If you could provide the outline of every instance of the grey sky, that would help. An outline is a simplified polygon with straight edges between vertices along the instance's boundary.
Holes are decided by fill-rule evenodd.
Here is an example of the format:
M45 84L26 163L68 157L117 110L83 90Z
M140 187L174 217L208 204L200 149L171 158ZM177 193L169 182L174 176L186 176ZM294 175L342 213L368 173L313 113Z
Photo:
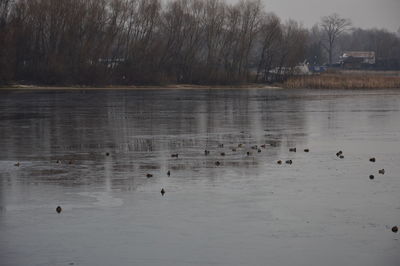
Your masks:
M301 22L308 27L313 25L320 20L321 17L335 12L339 14L340 16L351 19L355 27L368 28L385 28L391 31L397 31L400 26L400 0L262 0L267 11L273 11L284 20L291 18Z

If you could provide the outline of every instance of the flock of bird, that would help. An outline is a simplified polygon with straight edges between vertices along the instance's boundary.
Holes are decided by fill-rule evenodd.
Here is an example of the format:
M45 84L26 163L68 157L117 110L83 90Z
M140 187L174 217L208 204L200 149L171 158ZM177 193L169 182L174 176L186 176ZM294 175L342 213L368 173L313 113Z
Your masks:
M267 144L263 144L259 146L255 145L251 146L251 149L257 151L257 153L261 153L263 151L260 149L265 149L267 146ZM238 148L242 148L246 145L242 144L238 144L237 147L231 148L232 152L236 152ZM336 153L337 158L344 159L344 154L341 150ZM61 206L56 206L56 212L59 213L63 212ZM391 230L395 233L399 232L398 231L398 226L393 226ZM204 155L207 156L211 154L211 150L204 150ZM179 158L179 153L170 154L172 158ZM385 169L378 170L378 174L385 175ZM294 162L290 159L285 161L286 164L290 165ZM297 148L289 148L289 152L297 152ZM166 192L165 189L163 187L160 192L163 197ZM369 159L369 161L375 163L377 158L373 157ZM148 178L152 178L154 174L147 173L146 176ZM221 165L221 161L216 161L215 163L216 167ZM311 151L307 148L303 150L305 153L309 153ZM252 155L252 151L247 151L246 154L248 156ZM219 152L220 156L224 156L227 154L224 152ZM278 159L277 164L282 165L283 161ZM372 174L368 177L372 180L376 177ZM18 162L13 165L19 167L22 163ZM219 144L218 147L220 148L224 148L224 144ZM171 173L169 169L167 172L167 176L170 177ZM73 164L73 160L69 160L67 164ZM110 156L110 152L106 152L105 155ZM56 163L61 163L61 161L57 159Z

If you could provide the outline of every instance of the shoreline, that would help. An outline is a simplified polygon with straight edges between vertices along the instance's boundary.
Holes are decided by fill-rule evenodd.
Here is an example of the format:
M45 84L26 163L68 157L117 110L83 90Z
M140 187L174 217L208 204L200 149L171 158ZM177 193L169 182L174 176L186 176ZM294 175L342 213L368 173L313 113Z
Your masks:
M4 86L0 87L0 91L5 90L27 91L32 90L183 90L202 89L206 90L221 89L283 89L283 87L262 84L258 84L248 83L250 84L232 85L204 85L182 84L160 85L134 85L120 86L122 85L114 86L102 86L98 87L92 86L79 86L75 85L59 86L61 85L54 86L32 85L12 84L14 85Z

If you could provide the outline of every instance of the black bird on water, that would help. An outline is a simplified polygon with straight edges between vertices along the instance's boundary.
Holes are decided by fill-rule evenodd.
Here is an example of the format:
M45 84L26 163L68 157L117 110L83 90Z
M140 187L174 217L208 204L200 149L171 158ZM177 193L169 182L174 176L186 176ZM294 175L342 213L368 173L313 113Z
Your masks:
M57 206L56 211L57 213L61 213L62 209L60 206Z
M160 192L162 196L165 194L165 191L163 187Z
M170 171L168 170L167 175L169 178L170 174Z

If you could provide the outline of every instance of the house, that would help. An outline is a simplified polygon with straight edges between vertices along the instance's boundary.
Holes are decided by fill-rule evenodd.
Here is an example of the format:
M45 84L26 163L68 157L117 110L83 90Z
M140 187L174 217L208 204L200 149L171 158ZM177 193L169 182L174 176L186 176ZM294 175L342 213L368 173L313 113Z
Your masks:
M341 61L340 62L341 64L344 68L357 69L363 68L367 67L367 68L375 64L376 60L375 56L375 52L371 51L345 51L341 57Z

